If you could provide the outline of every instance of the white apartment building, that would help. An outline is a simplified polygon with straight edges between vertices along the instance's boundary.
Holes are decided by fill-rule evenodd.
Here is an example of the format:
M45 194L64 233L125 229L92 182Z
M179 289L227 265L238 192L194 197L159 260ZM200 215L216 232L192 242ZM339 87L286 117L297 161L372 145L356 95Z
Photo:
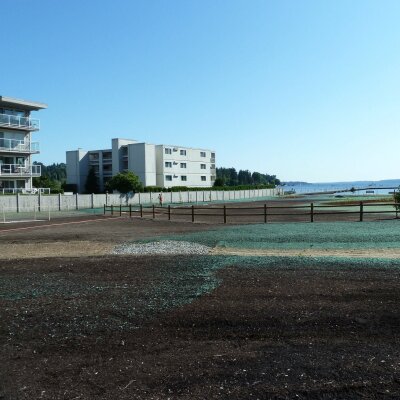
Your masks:
M16 190L27 191L32 189L32 178L41 176L41 167L37 165L32 165L32 155L39 153L39 143L32 141L32 133L39 130L39 120L30 118L31 112L47 108L46 104L2 96L0 96L0 191L9 191Z
M84 151L80 149L73 151L67 151L66 155L67 173L67 184L76 184L79 193L84 192L86 179L90 168L93 167L99 179L100 190L104 192L106 182L113 176L123 171L131 171L137 175L144 186L157 186L169 188L176 186L199 187L209 187L213 185L216 176L215 161L215 152L211 150L190 148L172 145L155 145L126 139L114 138L110 149Z

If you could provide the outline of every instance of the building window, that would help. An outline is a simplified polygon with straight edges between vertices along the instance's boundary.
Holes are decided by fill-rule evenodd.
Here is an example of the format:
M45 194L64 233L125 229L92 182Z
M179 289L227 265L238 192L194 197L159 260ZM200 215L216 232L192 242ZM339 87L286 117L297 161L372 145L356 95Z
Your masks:
M166 181L172 181L172 175L166 175L165 178Z
M211 153L211 158L214 159L215 159L215 153Z
M213 169L215 169L215 164L211 164L210 168Z
M180 155L185 156L186 156L186 150L180 150Z
M165 148L165 154L169 154L168 155L172 154L172 152L171 148Z
M99 154L97 153L89 153L89 161L92 162L98 162L99 160Z
M211 176L211 181L215 181L216 177L215 176Z
M206 181L206 176L201 176L201 181Z
M181 177L181 181L187 181L187 176L182 175Z
M206 169L206 164L200 164L201 169Z
M165 162L165 167L167 168L171 168L172 166L172 162Z
M186 163L180 163L180 168L186 168L187 167Z
M200 154L201 157L206 157L206 152L201 151Z

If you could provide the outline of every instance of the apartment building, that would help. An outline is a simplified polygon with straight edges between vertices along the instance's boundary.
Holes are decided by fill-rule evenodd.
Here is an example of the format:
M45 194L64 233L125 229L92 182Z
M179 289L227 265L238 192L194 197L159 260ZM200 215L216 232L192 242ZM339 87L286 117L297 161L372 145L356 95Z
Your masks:
M116 138L112 140L111 149L85 151L81 149L66 152L67 176L67 183L77 185L78 192L84 192L86 179L90 168L94 168L99 180L100 191L104 191L107 181L113 176L123 171L131 171L137 175L144 186L151 186L170 187L177 186L200 187L209 187L213 185L216 176L215 161L215 152L211 150L189 148L181 146L150 144L127 139Z
M41 176L41 167L37 165L32 165L32 155L39 153L39 143L32 140L32 134L40 129L40 120L31 118L31 112L47 108L46 104L25 100L2 96L0 96L0 191L10 191L14 190L27 191L32 190L32 178Z

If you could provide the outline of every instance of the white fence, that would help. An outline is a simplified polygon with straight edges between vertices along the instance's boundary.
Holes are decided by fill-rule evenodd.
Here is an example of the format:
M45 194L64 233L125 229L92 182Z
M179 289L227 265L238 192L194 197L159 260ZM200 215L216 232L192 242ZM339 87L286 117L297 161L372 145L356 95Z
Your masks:
M39 194L31 195L8 195L0 196L0 210L23 212L35 209L39 211L49 210L56 211L69 211L83 209L88 209L101 208L105 205L141 205L159 204L158 196L159 192L154 193L136 193L132 195L110 194L104 194L44 195ZM284 193L279 187L275 189L257 189L230 191L206 191L162 192L163 204L203 203L236 201L258 199L277 196Z

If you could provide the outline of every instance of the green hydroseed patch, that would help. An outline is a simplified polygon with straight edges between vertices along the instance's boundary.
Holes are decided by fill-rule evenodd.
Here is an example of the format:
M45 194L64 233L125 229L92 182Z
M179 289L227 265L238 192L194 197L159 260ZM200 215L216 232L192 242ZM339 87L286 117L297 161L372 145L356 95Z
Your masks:
M223 275L218 273L227 267L241 269L266 269L279 271L302 270L312 270L324 274L328 272L338 274L352 268L360 270L362 278L362 270L370 269L393 269L393 278L400 274L400 262L396 260L355 260L291 257L186 256L166 257L157 257L158 267L145 279L135 283L111 279L104 281L98 279L95 272L88 278L81 279L78 268L74 273L69 266L69 274L62 273L63 265L58 265L58 273L34 274L29 277L14 276L9 279L0 280L0 298L3 302L3 312L16 312L15 318L20 322L9 333L17 338L27 330L42 332L43 329L51 338L65 336L88 335L98 331L100 335L104 330L127 331L140 327L147 319L155 317L158 313L177 308L190 303L214 290L223 283ZM52 303L60 305L52 315L44 315L39 326L30 326L27 322L32 313L40 313L44 303ZM118 261L115 260L116 275L118 273ZM136 265L132 262L133 272Z
M392 220L390 221L368 222L358 222L300 223L258 224L234 226L228 226L206 231L164 236L144 240L140 242L149 242L163 240L171 240L195 242L212 247L225 247L255 249L307 249L311 248L322 249L353 249L400 248L400 221Z

